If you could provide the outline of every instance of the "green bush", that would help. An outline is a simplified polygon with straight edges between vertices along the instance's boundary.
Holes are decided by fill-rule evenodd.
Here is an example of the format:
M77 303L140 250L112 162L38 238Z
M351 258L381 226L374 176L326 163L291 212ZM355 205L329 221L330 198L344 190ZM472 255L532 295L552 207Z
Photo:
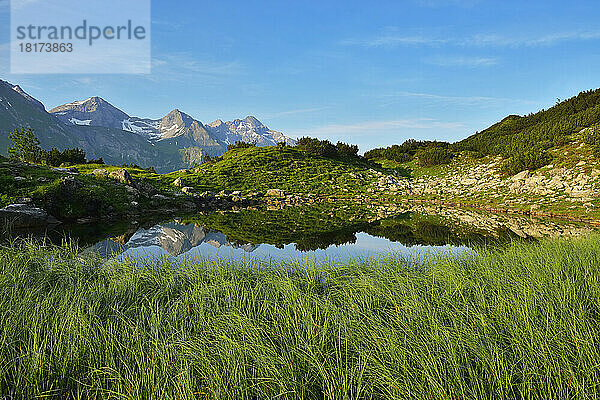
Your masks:
M424 167L428 167L450 163L454 155L449 149L442 147L430 147L418 151L416 155L419 161L419 165Z
M330 157L334 156L338 154L338 149L328 140L321 140L314 138L307 137L303 137L298 140L296 146L307 153L313 155L317 156Z
M359 149L357 145L354 145L341 142L337 142L336 147L338 153L346 155L355 156L358 154Z
M227 147L227 151L233 150L236 149L243 149L247 148L256 147L256 142L252 143L248 143L241 141L237 141L233 144L229 144Z
M63 164L69 165L76 164L82 164L86 163L85 152L82 150L77 148L71 149L67 149L63 151L54 148L48 151L41 149L40 157L39 161L47 165L57 167Z
M506 174L512 175L525 170L535 170L550 163L552 158L546 151L540 150L529 150L514 154L504 162L502 169Z
M400 145L393 145L386 148L377 148L366 152L364 156L366 159L373 160L388 160L402 163L411 161L419 151L433 147L436 148L447 148L450 146L448 142L430 141L418 141L414 139L408 139Z
M592 149L593 154L600 159L600 125L596 125L586 131L585 132L583 138L584 142L589 145Z

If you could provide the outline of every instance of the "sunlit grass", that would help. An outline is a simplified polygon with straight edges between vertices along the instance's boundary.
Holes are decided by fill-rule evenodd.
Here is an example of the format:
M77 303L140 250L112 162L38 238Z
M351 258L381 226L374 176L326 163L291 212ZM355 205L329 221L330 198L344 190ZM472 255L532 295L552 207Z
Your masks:
M360 259L343 265L288 261L285 265L185 259L175 269L170 259L148 260L142 269L135 258L110 263L78 253L76 246L46 247L30 243L0 248L0 391L9 398L184 398L377 399L599 398L600 338L600 236L571 241L547 241L536 244L515 243L507 248L410 260L393 255L381 260Z

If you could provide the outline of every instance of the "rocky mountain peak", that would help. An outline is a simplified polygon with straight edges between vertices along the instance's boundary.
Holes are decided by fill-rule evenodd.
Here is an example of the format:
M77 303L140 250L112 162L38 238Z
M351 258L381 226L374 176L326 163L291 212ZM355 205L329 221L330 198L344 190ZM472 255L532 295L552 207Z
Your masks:
M243 120L245 121L254 127L264 127L264 126L258 119L253 116L248 116Z
M29 102L38 108L39 108L44 111L45 111L45 106L40 102L36 99L31 96L22 89L19 85L15 85L13 86L11 85L7 82L2 81L2 83L9 85L13 88L12 89L23 97Z
M61 105L50 110L50 112L60 119L63 123L75 125L85 125L98 126L122 129L123 125L123 121L129 118L127 114L98 96L94 96L87 99Z
M225 124L221 119L218 119L208 124L208 126L215 128L221 126Z

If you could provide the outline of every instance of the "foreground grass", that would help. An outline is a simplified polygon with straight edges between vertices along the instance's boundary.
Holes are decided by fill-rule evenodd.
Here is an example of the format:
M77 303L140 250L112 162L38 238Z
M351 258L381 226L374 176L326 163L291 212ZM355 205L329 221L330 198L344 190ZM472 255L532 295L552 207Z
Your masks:
M600 377L600 236L572 241L549 241L538 244L515 244L505 249L412 262L400 258L324 267L289 263L283 268L231 265L190 259L177 269L165 259L141 269L128 261L106 265L78 254L72 247L44 248L32 244L0 248L0 391L9 398L180 398L377 399L598 398Z

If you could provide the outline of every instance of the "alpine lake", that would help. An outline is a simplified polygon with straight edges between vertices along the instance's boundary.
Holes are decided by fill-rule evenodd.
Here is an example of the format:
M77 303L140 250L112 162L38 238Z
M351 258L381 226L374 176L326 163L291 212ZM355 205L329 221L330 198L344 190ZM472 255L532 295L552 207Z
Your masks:
M316 263L341 262L356 260L400 256L411 259L475 251L481 246L501 246L512 241L533 241L547 237L575 237L594 231L594 227L579 222L537 218L521 215L488 213L469 209L454 209L438 206L383 206L369 210L349 204L290 207L279 209L248 209L196 214L176 217L154 216L141 220L96 222L85 224L65 224L41 230L11 232L11 238L32 237L36 240L45 240L56 244L75 243L85 252L93 252L105 259L132 259L146 263L150 260L167 258L171 260L208 259L229 260L235 262L276 264L293 260L310 260Z

